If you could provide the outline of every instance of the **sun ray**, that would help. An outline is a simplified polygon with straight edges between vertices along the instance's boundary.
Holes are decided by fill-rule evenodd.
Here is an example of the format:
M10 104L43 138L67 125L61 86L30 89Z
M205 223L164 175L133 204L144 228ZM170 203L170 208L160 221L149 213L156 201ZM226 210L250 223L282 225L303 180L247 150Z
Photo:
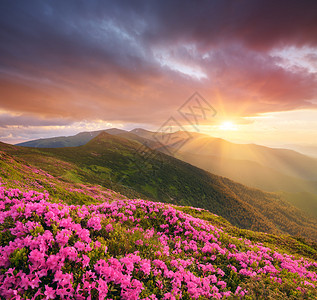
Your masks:
M238 128L236 124L235 124L231 121L225 121L221 124L220 124L219 128L220 130L229 131L234 131L238 130Z

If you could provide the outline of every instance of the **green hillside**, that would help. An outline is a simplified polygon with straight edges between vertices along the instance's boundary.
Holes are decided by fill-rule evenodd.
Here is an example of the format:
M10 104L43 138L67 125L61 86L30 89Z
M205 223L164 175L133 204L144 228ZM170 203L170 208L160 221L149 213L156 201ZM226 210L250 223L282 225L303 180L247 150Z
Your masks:
M244 228L273 233L286 233L302 235L317 239L317 224L298 210L281 199L278 195L248 188L231 180L214 175L169 156L144 148L145 152L141 155L139 150L143 144L105 133L101 133L87 144L76 148L34 149L2 145L9 152L47 171L56 176L69 180L109 187L125 194L134 192L144 198L180 205L188 205L206 209L226 218L234 225ZM55 159L71 164L73 170L63 170L58 164L46 163Z
M6 153L15 151L20 156L26 156L26 150L1 144L0 161L0 295L1 299L103 299L212 299L316 299L317 265L317 244L302 238L297 238L287 235L275 235L236 228L224 219L208 211L187 206L178 206L136 199L129 199L111 190L98 186L70 182L73 177L57 178L27 162ZM56 166L70 171L73 165L54 158ZM32 158L30 151L27 157Z
M310 193L306 192L290 193L284 192L280 192L283 198L293 205L301 209L301 210L314 217L317 218L317 195L315 194Z
M105 130L105 132L139 142L167 154L174 153L175 157L217 175L228 177L233 180L252 187L274 192L279 191L284 191L288 193L295 193L292 197L296 197L296 193L301 193L306 192L317 194L317 176L315 171L317 166L316 159L289 150L281 149L276 149L255 145L242 145L231 143L222 139L215 138L202 134L190 132L191 139L182 147L175 152L172 145L167 141L177 140L188 136L181 132L177 132L172 134L165 134L164 145L163 149L160 148L161 144L153 137L155 133L141 128L137 128L129 132L119 129L113 128ZM95 137L102 131L95 131L91 132L82 132L74 136L50 138L35 140L18 144L25 147L48 148L74 147L86 144ZM296 200L299 202L300 198Z
M73 165L64 161L56 159L50 159L46 157L46 164L51 166L47 169L58 171L60 175L54 177L49 173L24 160L8 154L8 151L3 151L4 148L12 150L11 146L0 143L1 150L0 153L0 182L5 183L6 188L17 188L23 191L33 190L50 193L50 200L53 202L59 202L62 197L65 203L72 204L85 204L96 203L103 199L107 198L108 200L115 199L126 199L126 197L121 194L101 186L100 185L85 183L79 180L77 176L78 169Z
M274 168L266 167L256 162L245 160L232 159L209 155L194 154L185 152L181 150L175 153L175 157L212 173L232 179L248 186L272 192L281 191L286 191L289 193L295 193L308 192L317 194L317 181L310 181L297 177L293 177L278 171Z

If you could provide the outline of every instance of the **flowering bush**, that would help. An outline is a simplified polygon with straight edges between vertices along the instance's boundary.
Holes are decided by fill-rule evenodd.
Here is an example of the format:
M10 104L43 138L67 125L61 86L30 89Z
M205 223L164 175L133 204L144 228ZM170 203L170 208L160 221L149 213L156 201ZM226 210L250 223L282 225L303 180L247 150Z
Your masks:
M0 186L0 296L5 299L161 299L256 298L260 289L269 295L283 298L316 298L317 265L315 261L281 253L262 244L232 236L209 222L196 218L169 205L136 199L132 200L119 199L115 201L87 206L68 205L61 203L51 203L49 194L31 191L23 192L17 189L8 189Z

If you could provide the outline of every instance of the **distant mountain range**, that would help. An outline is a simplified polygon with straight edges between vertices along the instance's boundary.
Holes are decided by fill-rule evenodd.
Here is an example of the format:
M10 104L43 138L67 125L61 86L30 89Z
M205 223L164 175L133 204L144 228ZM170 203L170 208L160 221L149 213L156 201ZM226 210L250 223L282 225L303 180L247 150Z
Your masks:
M101 131L81 132L73 136L64 136L49 138L39 139L25 142L17 144L17 145L25 147L47 148L53 148L70 147L74 147L83 145L87 143L92 139L102 132L104 130L99 130ZM118 131L119 133L119 129L116 129L116 133Z
M86 144L78 147L52 148L27 148L0 144L0 149L17 158L25 160L57 177L68 181L97 184L107 187L127 195L135 195L139 197L180 205L186 205L204 208L228 219L231 223L240 227L272 233L286 233L304 235L317 240L317 223L276 194L264 192L260 190L250 188L226 178L215 175L180 160L144 146L143 142L151 140L135 135L135 132L121 132L117 136L102 132ZM122 136L129 134L129 139Z
M227 177L248 186L265 190L271 192L281 192L283 197L299 208L309 213L313 216L317 217L317 159L303 155L292 150L271 148L252 144L235 144L219 138L214 138L208 135L198 133L194 132L190 132L190 139L187 132L177 132L169 134L159 134L139 128L130 131L126 131L119 129L114 128L110 129L90 132L82 132L73 136L42 139L17 144L25 147L48 148L73 147L84 145L96 137L102 132L138 142L156 150L166 153L200 168L215 174ZM177 141L188 140L179 150Z
M205 156L205 160L210 160L210 157L219 157L230 160L230 164L234 160L254 162L266 167L274 169L289 176L293 176L309 180L317 180L317 159L306 156L292 150L265 147L253 144L235 144L219 138L214 138L208 135L189 132L190 137L178 152L184 156L193 154ZM17 144L17 145L27 147L48 148L74 147L83 145L87 143L102 132L106 132L112 135L117 135L136 140L146 142L151 141L150 146L154 148L158 140L156 133L139 128L130 131L130 132L114 128L110 129L88 132L82 132L72 136L64 136L30 141ZM167 134L159 134L165 136L164 141L164 146L174 148L173 142L188 137L188 133L179 131L178 132Z
M284 198L294 205L317 218L317 159L299 153L292 150L272 148L251 144L247 145L243 144L235 144L219 138L214 138L204 134L190 132L190 138L178 151L173 151L175 141L189 138L186 132L176 132L169 134L165 134L164 140L165 146L162 150L173 154L177 158L215 174L227 177L246 185L272 192L281 192ZM155 133L140 128L130 131L137 135L152 141L152 148L156 147L156 140Z

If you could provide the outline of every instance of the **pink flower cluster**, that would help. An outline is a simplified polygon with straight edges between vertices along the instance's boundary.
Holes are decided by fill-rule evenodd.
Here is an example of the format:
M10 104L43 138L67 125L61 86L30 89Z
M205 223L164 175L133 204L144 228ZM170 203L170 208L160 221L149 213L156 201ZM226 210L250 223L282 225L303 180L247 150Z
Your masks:
M280 253L258 244L253 244L249 241L235 238L206 221L192 217L168 205L141 200L121 200L88 206L71 206L49 202L49 195L32 191L24 192L14 189L6 189L0 186L0 218L2 242L0 248L0 296L9 299L53 299L57 297L64 299L111 299L118 297L125 299L179 299L186 295L193 299L201 297L219 299L234 295L243 296L249 292L238 285L246 278L259 278L266 276L281 284L287 274L291 274L300 289L316 288L317 274L309 269L317 267L317 263L306 259L297 259L290 255ZM130 253L114 256L109 252L108 247L120 230L127 232L127 236L133 240ZM232 280L231 274L235 274L237 282Z

